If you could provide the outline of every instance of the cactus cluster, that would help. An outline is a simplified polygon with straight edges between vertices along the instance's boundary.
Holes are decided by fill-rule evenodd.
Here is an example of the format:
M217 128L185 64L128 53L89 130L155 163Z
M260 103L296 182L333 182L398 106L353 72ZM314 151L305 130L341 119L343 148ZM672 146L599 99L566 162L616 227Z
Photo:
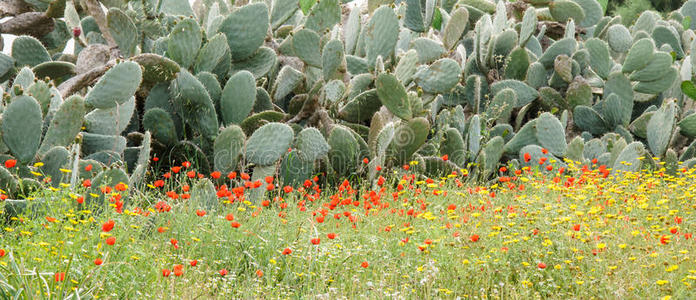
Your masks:
M17 34L9 54L0 54L0 78L2 90L2 160L16 159L21 167L11 171L0 167L0 181L4 192L16 195L16 179L39 180L32 173L50 176L54 184L70 181L62 170L88 162L98 164L103 178L110 177L136 184L145 176L151 152L174 163L194 158L202 171L252 170L255 179L276 174L285 184L296 185L320 173L333 180L363 174L374 179L381 170L409 165L431 176L464 171L474 180L489 180L501 165L527 166L556 171L570 163L606 165L616 171L658 166L650 156L690 167L696 164L695 59L696 0L691 0L665 17L647 10L629 28L617 17L605 16L597 0L498 1L482 0L436 1L370 1L363 7L334 0L311 1L274 0L236 4L214 0L198 0L191 6L185 2L127 1L66 0L50 2L26 1L27 11L2 11L10 20L0 24L0 32ZM69 38L75 39L74 53L61 52ZM203 199L209 197L210 185L195 187Z

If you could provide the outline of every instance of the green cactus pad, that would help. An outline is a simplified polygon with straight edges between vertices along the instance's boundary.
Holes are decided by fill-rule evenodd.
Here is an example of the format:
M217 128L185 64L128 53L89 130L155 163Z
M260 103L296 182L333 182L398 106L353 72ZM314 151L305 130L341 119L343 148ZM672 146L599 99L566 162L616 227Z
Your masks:
M567 148L564 128L560 121L553 115L547 112L542 114L537 118L536 127L536 136L541 146L549 150L552 154L560 157L564 155Z
M664 154L669 144L676 121L677 108L675 103L673 101L669 101L661 106L653 115L647 125L647 137L648 145L652 153L657 157L662 157Z
M443 35L442 40L444 45L446 49L453 49L458 43L462 35L465 33L467 25L469 21L469 13L465 7L460 7L450 14L450 18L445 27L442 34Z
M526 75L526 82L532 87L537 89L547 84L547 73L544 66L540 62L535 62L530 64Z
M555 20L561 22L565 22L569 20L567 19L572 19L576 22L580 23L585 20L586 15L582 7L577 3L572 1L566 0L556 0L549 3L549 10L552 16Z
M314 162L306 159L306 154L297 149L294 149L290 152L286 153L280 165L279 175L283 186L292 186L297 187L303 184L305 180L311 179L314 169Z
M222 92L220 106L222 118L225 124L239 124L252 112L256 98L256 91L255 80L253 74L247 71L240 71L229 78Z
M252 163L259 165L270 165L278 161L289 148L294 136L294 132L290 126L280 123L269 123L258 128L249 138L247 144L245 158Z
M564 54L568 56L572 56L575 51L577 47L577 41L573 38L564 38L553 43L543 54L539 59L539 61L545 68L549 69L553 67L555 58L559 55Z
M394 75L398 78L401 83L405 85L409 83L412 80L413 76L416 72L418 64L418 53L415 49L411 49L402 55L394 71Z
M443 140L440 143L440 154L444 155L448 155L449 160L459 166L463 166L466 161L466 147L463 139L460 133L457 129L449 128L445 131Z
M413 76L414 80L425 92L432 93L447 93L455 86L460 79L461 73L461 68L457 62L449 58L443 58L426 67L421 67Z
M292 48L297 56L308 65L316 67L321 67L322 63L320 43L320 37L316 32L308 29L301 29L292 36Z
M270 16L270 21L273 29L275 30L293 16L299 7L298 5L298 1L292 0L273 0L272 4Z
M524 146L538 143L536 135L536 124L537 120L535 119L524 124L520 130L505 144L504 151L507 154L512 155L516 155Z
M590 57L590 65L595 73L604 79L608 77L611 69L613 65L609 52L609 48L607 43L597 38L593 38L586 41L585 45L589 51Z
M364 39L366 56L368 66L374 67L378 56L380 56L384 59L388 59L393 55L399 34L399 22L397 17L393 10L387 6L382 6L375 10L370 20L364 29L365 35Z
M181 115L183 119L208 140L212 140L218 132L218 123L217 116L214 105L205 88L196 78L183 68L176 80L172 81L169 91L175 108Z
M65 182L70 176L66 173L61 171L62 168L69 169L67 166L69 159L70 154L66 148L58 146L55 146L42 155L40 161L44 164L40 168L41 173L47 175L45 176L51 178L51 185L54 187L58 187L60 183Z
M377 93L382 104L386 107L395 115L403 119L408 120L413 116L407 97L406 91L404 87L394 75L387 73L382 73L377 78L376 83Z
M51 56L41 43L40 41L33 37L29 36L19 36L12 43L11 53L17 67L21 67L26 66L33 67L42 63L52 61Z
M516 92L517 98L517 102L516 107L521 107L530 103L539 97L539 93L533 88L521 81L515 80L503 80L495 82L491 85L490 89L492 94L495 95L504 89L509 88Z
M685 136L692 138L696 137L696 114L694 113L693 113L683 118L678 124L680 129L680 133Z
M608 43L612 50L621 53L629 51L633 42L631 36L630 32L624 25L620 24L615 24L608 27L607 32L607 39Z
M214 165L215 169L224 173L227 173L235 170L239 161L241 155L246 141L246 136L240 127L236 125L231 125L221 130L214 143Z
M317 129L312 127L310 127L302 130L297 136L295 140L295 147L302 153L304 159L308 161L314 161L328 154L329 150L329 145L325 139Z
M292 92L298 85L302 83L304 76L302 73L290 66L287 65L282 68L278 74L274 87L274 91L273 96L274 101L280 101Z
M513 50L508 57L506 62L505 69L505 79L514 79L522 81L526 80L527 73L530 66L530 59L526 49L517 47Z
M263 43L270 25L269 20L268 9L265 3L254 3L243 6L226 16L217 31L226 35L228 44L231 51L231 57L234 62L244 60L252 56Z
M330 29L341 21L341 7L340 5L341 1L337 0L323 0L314 6L308 16L304 24L305 28L313 30L319 33L322 33L327 30Z
M488 118L496 119L500 123L507 123L510 119L511 114L513 109L517 103L517 97L514 91L510 88L506 88L495 94L494 98L486 108L486 114Z
M38 149L41 140L42 132L42 114L40 104L32 97L23 95L15 97L5 109L2 116L2 139L13 155L23 164L29 163L34 157Z
M418 38L410 42L410 47L416 50L418 54L419 59L419 63L424 64L431 63L445 55L447 51L440 42L427 38Z
M139 43L139 37L137 27L128 15L118 8L113 7L109 9L107 16L107 24L111 35L115 41L124 57L132 57L136 52L136 47Z
M654 81L659 79L666 75L670 70L672 63L672 57L670 54L663 52L658 52L653 54L651 59L643 58L643 60L650 62L639 70L632 73L628 78L632 81Z
M406 3L404 23L405 27L415 32L421 32L425 31L424 21L423 16L421 4L421 0L407 0L403 2Z
M82 98L78 96L72 96L63 102L58 110L54 115L50 123L39 152L43 152L46 151L54 146L66 146L73 142L75 138L81 129L83 117L85 113L84 102Z
M607 123L602 116L593 109L587 106L579 105L574 108L573 113L573 118L575 125L582 129L587 131L595 135L599 135L610 130Z
M633 87L636 92L647 94L658 94L670 88L673 84L677 78L678 72L675 67L669 67L667 72L663 74L663 76L656 80L652 81L643 81L639 82Z
M135 109L135 97L131 97L129 101L115 107L107 109L96 109L86 115L85 114L86 128L87 132L106 135L119 135L125 130L129 123Z
M627 73L642 69L648 65L649 63L653 61L653 54L655 50L655 45L652 39L648 38L644 38L637 41L633 44L627 55L622 67L622 72Z
M387 151L388 157L395 160L400 164L409 162L414 153L424 144L427 139L428 134L430 130L430 124L424 117L417 117L406 122L402 121L397 127L392 140Z
M347 71L347 69L343 47L343 43L339 40L330 40L324 47L322 53L322 72L324 80L327 81L334 79L342 79Z
M214 211L219 205L219 203L214 184L208 179L203 179L198 182L192 186L191 191L191 196L190 200L193 204L194 207L198 207L203 208L209 211Z
M204 72L212 72L218 64L222 61L225 55L229 50L229 46L225 35L221 33L216 33L199 51L197 50L198 55L193 66L195 73Z
M86 96L85 102L96 108L105 109L112 108L119 104L123 104L131 98L139 87L142 77L141 67L137 63L127 61L118 64L105 73L90 92Z
M145 82L153 83L170 81L174 79L180 70L179 64L169 59L156 54L146 53L132 57L131 60L142 66L143 70L142 75L144 83Z
M267 91L261 87L257 87L256 90L256 98L253 109L253 112L256 113L274 109L273 104L271 100L271 98Z
M350 130L341 126L335 126L331 131L329 135L328 142L330 149L328 152L328 157L332 168L339 174L345 176L355 171L359 157L359 146L357 141Z
M176 62L182 67L188 69L194 62L201 46L202 40L202 35L200 26L193 18L188 18L178 22L171 31L168 38L167 56Z
M264 111L259 113L254 114L245 119L240 125L244 132L248 136L252 134L252 133L260 127L270 122L279 122L283 120L286 116L284 113L275 111Z
M151 132L154 139L166 145L174 145L178 140L176 130L174 123L169 113L160 108L151 108L146 111L143 117L143 127L147 130Z
M655 44L658 48L666 44L670 46L675 52L677 59L682 59L684 56L684 52L681 45L681 39L678 32L674 28L661 25L654 26L652 33L652 37L655 42Z
M605 98L615 93L619 98L619 106L620 112L616 115L620 117L620 123L627 127L631 119L634 97L631 84L624 74L620 72L615 72L610 74L605 84L604 91Z
M276 53L272 49L265 47L260 47L253 56L247 59L242 61L234 62L231 66L229 73L232 74L242 70L246 70L252 73L257 79L264 76L269 73L272 68L273 68L277 61L277 57Z
M126 140L124 136L108 135L95 134L84 132L82 132L83 141L82 146L82 152L87 155L95 153L102 151L112 151L120 155L122 154L126 147Z
M344 120L351 122L358 123L370 119L377 110L383 105L378 95L377 90L371 89L360 94L344 105L339 111L339 117Z
M640 142L633 142L624 147L618 156L615 161L612 168L612 173L616 173L620 171L626 171L635 172L640 170L642 162L639 158L644 156L646 151L642 143Z

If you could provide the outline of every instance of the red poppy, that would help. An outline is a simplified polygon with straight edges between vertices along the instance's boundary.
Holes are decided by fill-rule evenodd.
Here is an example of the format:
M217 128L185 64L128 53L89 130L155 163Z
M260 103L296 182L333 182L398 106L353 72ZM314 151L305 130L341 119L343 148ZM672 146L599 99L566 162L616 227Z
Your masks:
M164 277L168 277L171 273L172 272L168 269L162 269L162 274Z
M155 187L163 187L165 183L164 180L157 180L153 183Z
M115 185L115 189L118 191L123 191L127 190L127 186L123 183L119 183Z
M58 272L54 274L55 280L55 282L61 282L65 280L65 273L63 272Z
M335 239L337 235L334 233L328 233L327 236L329 239Z
M268 207L270 205L270 201L268 200L263 200L261 203L262 206L264 207Z
M113 220L109 220L103 224L102 227L102 231L106 232L110 232L114 227L115 226L115 222Z
M4 162L5 167L8 169L13 168L16 164L17 161L13 159L9 159Z
M180 172L181 168L182 167L176 166L174 167L172 167L171 170L173 173L177 173Z
M531 154L527 153L524 153L524 160L525 162L529 162L531 159Z
M288 255L292 253L292 250L289 248L285 248L282 252L283 255Z
M231 222L231 226L234 228L238 228L242 225L241 224L235 221L233 222Z
M541 269L545 269L547 266L545 263L541 262L539 263L538 264L538 268Z
M190 178L194 178L196 176L196 172L194 171L190 171L186 172L187 177Z
M580 231L581 227L581 226L580 224L577 224L573 225L573 230L576 231Z
M293 191L293 187L289 186L285 186L283 189L285 193L291 193Z
M98 258L97 257L94 261L94 264L98 266L102 265L103 261L102 259Z
M196 215L199 215L197 216L202 217L206 215L206 212L203 210L196 210Z
M366 268L370 267L369 266L369 263L367 261L363 261L361 264L361 267Z
M153 157L152 160L156 162L160 160L159 159L158 157Z
M264 274L262 270L261 271L260 269L256 271L257 278L258 277L260 278L263 277Z
M88 188L89 186L90 188L92 184L90 179L85 179L82 183L83 187Z
M76 200L78 204L82 204L84 201L84 197L80 196L76 198Z
M197 265L198 261L197 260L193 260L191 261L190 262L190 266L195 267Z
M191 165L192 164L188 161L186 161L182 163L182 166L186 168L189 168Z
M470 236L470 241L475 242L477 242L479 239L480 238L479 235L475 234L474 234Z
M244 180L248 180L250 179L250 175L246 173L242 172L244 173L241 173L241 178Z
M228 272L226 269L221 269L219 272L220 275L224 277L225 276L229 273Z
M111 236L113 237L108 237L106 240L106 244L109 245L114 245L116 241L115 237Z
M211 178L215 179L219 179L221 176L221 172L217 171L215 171L211 173Z
M4 257L6 254L6 250L2 249L0 249L0 257Z
M174 275L178 277L183 275L183 265L179 264L178 265L174 265L173 269L174 273Z
M231 171L233 172L228 173L227 177L230 179L235 179L237 175L237 172Z
M318 238L313 238L310 240L313 245L318 245L320 243L320 239Z
M368 164L369 163L369 159L367 158L365 158L361 161L365 164Z
M446 154L444 155L440 158L444 161L448 161L448 155Z

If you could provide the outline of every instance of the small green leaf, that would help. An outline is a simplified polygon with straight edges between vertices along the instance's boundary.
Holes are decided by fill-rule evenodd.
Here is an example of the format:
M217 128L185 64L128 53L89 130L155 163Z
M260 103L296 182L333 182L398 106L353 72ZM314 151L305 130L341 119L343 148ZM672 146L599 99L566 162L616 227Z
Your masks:
M682 21L682 25L683 27L689 29L692 21L691 16L685 16Z
M442 17L441 13L439 9L435 9L434 12L432 22L432 26L434 29L441 30L442 21Z
M683 81L681 84L681 88L682 92L690 98L696 100L696 86L690 81Z
M671 51L670 54L672 58L672 63L674 63L676 61L677 57L677 55L675 51Z
M300 0L299 3L301 9L304 15L308 15L312 6L318 1L314 0Z

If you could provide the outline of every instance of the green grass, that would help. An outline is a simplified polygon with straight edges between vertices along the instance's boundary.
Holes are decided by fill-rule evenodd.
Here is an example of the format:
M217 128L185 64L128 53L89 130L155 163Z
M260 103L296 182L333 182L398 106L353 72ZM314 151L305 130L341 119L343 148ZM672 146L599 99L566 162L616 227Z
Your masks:
M45 190L33 198L49 199L49 205L34 204L22 215L3 225L0 246L6 253L0 260L0 297L7 298L18 292L20 298L61 298L77 292L83 298L337 298L553 298L653 298L669 296L679 299L693 298L696 294L695 242L690 236L695 228L695 176L692 170L672 176L648 172L604 179L600 171L584 173L576 169L570 175L556 176L524 171L518 176L508 171L499 184L487 188L458 183L463 177L436 178L433 182L400 180L406 173L390 176L382 190L323 187L320 194L308 187L314 201L296 190L287 194L277 188L265 195L270 204L220 200L220 205L200 217L196 212L203 209L197 199L169 199L164 192L171 190L182 196L184 186L196 182L181 175L167 181L164 188L147 187L130 193L122 213L117 213L111 204L79 208L75 198L86 191ZM162 269L172 270L177 264L183 265L183 276L163 276ZM158 201L166 201L172 210L158 213L154 208ZM111 219L116 224L110 232L102 232L102 224ZM230 213L241 226L235 229L226 218ZM65 272L65 279L57 282L54 273ZM114 245L106 245L107 236L117 239ZM99 267L93 262L98 258L104 261ZM316 218L326 212L323 223ZM328 239L329 232L336 234L336 239ZM310 240L320 238L318 246ZM399 182L405 189L397 192ZM287 247L292 253L282 254Z

